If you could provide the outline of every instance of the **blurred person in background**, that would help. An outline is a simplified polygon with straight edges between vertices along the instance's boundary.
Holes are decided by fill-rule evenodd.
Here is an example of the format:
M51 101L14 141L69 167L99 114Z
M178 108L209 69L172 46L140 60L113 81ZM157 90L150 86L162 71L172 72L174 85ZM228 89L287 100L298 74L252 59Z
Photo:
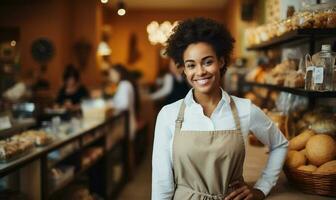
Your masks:
M108 100L108 104L114 109L112 110L121 111L129 111L130 138L130 139L134 139L136 130L137 122L137 117L139 113L140 107L140 98L138 88L134 79L132 75L126 68L126 67L121 64L115 64L108 69L108 78L111 83L117 84L117 87L113 97Z
M23 71L18 77L15 84L8 88L2 95L5 99L11 102L16 102L20 101L31 100L31 99L33 95L32 87L34 83L34 79L33 72L30 68L30 70Z
M87 88L81 83L79 71L74 67L76 66L70 64L70 65L66 66L65 70L63 74L63 85L59 91L56 100L56 107L63 107L69 110L79 110L81 101L82 100L89 97L89 94Z
M138 88L136 83L135 78L132 73L127 70L126 67L121 64L115 64L108 69L108 78L111 83L117 84L117 87L113 96L113 97L108 100L108 104L112 109L114 111L128 111L129 115L128 119L129 129L129 136L128 140L132 143L136 142L135 141L138 123L139 118L140 104L140 97ZM129 145L128 153L129 159L129 167L130 169L129 174L132 178L134 171L134 165L136 160L135 154L135 150L134 145Z
M150 95L151 99L155 101L161 101L163 105L158 105L159 109L160 108L165 105L172 103L180 99L185 97L185 96L188 92L190 88L190 87L183 77L181 71L179 71L174 62L172 59L169 59L169 66L167 71L167 68L162 68L160 69L161 73L160 72L161 78L161 87L156 91Z

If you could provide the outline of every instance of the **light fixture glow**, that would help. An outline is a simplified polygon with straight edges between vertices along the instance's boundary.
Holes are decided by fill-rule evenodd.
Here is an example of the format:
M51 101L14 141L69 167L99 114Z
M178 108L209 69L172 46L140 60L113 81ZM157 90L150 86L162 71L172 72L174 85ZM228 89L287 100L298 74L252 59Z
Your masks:
M123 0L119 0L117 3L117 14L120 16L122 16L126 14L126 10L124 1Z
M112 51L110 47L107 42L103 41L101 41L98 46L97 51L98 55L103 56L108 56L110 55Z
M177 21L173 23L171 23L168 21L166 21L161 24L160 24L156 21L152 21L151 23L147 25L147 28L148 38L151 44L155 45L158 44L165 45L166 42L168 38L171 34L173 29L178 23Z
M14 40L12 40L10 44L12 47L16 46L16 41Z
M120 8L120 10L119 8L117 12L119 16L124 16L126 14L126 10L122 8Z
M101 3L105 4L108 3L108 0L101 0Z

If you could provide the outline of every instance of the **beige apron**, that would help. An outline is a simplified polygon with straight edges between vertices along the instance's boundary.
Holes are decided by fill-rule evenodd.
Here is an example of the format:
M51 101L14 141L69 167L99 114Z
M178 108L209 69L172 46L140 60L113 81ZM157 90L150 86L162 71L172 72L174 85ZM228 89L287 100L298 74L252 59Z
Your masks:
M185 104L183 100L176 123L173 145L173 166L175 186L174 200L208 200L223 199L228 193L228 185L237 180L242 180L243 166L245 155L245 147L236 106L230 96L230 105L237 130L203 131L181 131L182 124L184 117Z

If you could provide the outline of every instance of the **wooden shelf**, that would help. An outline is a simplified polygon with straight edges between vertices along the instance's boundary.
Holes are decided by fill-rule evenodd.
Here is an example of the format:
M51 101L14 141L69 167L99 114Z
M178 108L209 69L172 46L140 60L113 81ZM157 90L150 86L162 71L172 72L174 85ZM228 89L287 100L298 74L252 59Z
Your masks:
M332 98L336 97L336 91L327 91L323 92L317 91L308 91L301 88L292 88L274 85L257 83L253 82L245 82L245 85L257 87L265 88L276 91L281 91L291 93L296 95L305 96L309 98Z
M61 190L67 186L80 176L82 175L89 169L96 164L102 159L104 155L102 155L98 157L93 161L88 166L82 167L76 172L75 170L75 174L68 178L64 180L64 181L54 188L51 188L49 192L49 195L51 195L56 192Z
M269 48L282 45L290 42L297 41L304 39L308 39L312 41L317 38L321 38L331 36L335 36L336 34L336 29L298 29L284 34L278 37L276 37L270 40L257 45L253 45L253 46L247 48L247 50L265 50Z

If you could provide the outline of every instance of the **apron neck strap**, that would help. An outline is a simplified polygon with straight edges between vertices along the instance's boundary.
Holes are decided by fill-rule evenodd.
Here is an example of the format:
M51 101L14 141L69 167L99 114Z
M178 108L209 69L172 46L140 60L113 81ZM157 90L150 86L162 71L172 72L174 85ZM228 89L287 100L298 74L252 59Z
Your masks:
M181 104L177 118L175 122L175 133L178 132L180 132L184 118L184 113L186 105L184 101L184 99L183 99Z
M233 115L233 116L237 130L241 130L241 127L238 113L236 105L231 96L230 97L230 105Z
M186 105L183 98L177 118L175 122L175 133L178 132L180 132L184 118L184 113L186 106ZM238 113L236 105L231 96L230 97L230 108L231 108L234 120L237 130L241 130L241 127Z

